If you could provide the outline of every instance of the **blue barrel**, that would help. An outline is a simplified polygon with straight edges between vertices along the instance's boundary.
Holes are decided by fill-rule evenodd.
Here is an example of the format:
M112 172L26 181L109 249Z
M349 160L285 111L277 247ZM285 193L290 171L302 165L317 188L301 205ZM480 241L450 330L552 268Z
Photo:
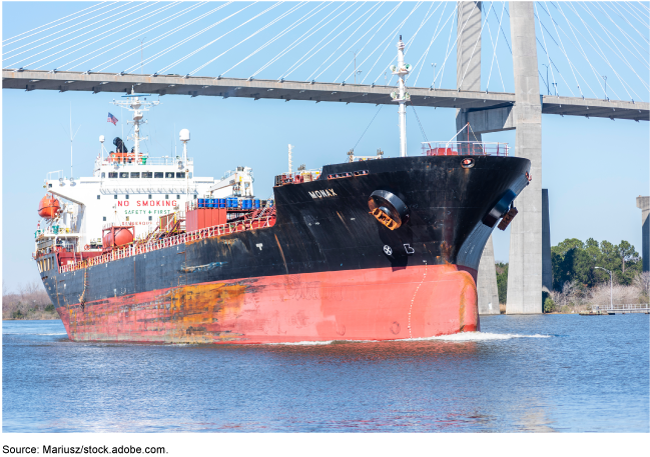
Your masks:
M234 208L238 208L239 206L239 199L237 198L232 198L232 207Z
M226 200L226 206L227 208L231 208L232 206L232 200L233 199L229 198L224 199Z
M198 208L204 208L205 206L205 199L198 199Z
M256 200L253 200L254 207L255 209L259 209L260 207L260 200L258 199L254 199Z
M268 206L270 207L274 206L274 201L272 200L268 200Z
M221 208L225 208L226 206L226 200L224 199L218 199L218 207Z

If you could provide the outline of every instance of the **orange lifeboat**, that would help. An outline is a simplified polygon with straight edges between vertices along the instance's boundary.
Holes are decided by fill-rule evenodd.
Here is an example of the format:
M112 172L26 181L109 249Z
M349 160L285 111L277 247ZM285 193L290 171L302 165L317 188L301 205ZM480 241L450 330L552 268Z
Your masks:
M103 245L105 248L109 247L126 245L132 242L134 238L132 231L127 228L116 228L113 230L111 230L106 233L103 238ZM113 231L115 234L115 240L113 240Z
M60 211L60 205L59 201L52 196L45 195L41 200L39 204L38 214L42 217L47 219L51 219L57 216Z

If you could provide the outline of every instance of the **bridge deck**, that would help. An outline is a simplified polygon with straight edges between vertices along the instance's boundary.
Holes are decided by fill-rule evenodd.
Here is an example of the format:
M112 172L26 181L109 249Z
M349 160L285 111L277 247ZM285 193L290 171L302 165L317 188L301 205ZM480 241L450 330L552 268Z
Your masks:
M393 104L389 94L396 89L391 86L365 85L288 81L203 77L183 77L179 75L161 75L157 76L133 74L62 72L53 72L33 70L2 69L3 88L28 90L43 90L103 92L128 92L136 84L138 92L164 95L169 94L199 96L241 97L257 99L276 99L327 102ZM543 96L542 113L620 119L650 120L650 103L549 96ZM515 93L491 93L472 91L461 91L446 89L408 88L411 98L411 104L420 107L465 108L471 110L482 110L514 105Z

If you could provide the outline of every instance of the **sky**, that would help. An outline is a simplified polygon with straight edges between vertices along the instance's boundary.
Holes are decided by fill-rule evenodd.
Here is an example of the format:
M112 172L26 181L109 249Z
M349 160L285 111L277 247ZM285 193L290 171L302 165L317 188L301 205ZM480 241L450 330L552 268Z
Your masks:
M294 163L314 168L347 160L346 152L358 142L357 155L374 155L378 147L394 158L399 148L397 107L366 105L247 99L166 95L147 116L149 123L143 130L150 138L143 147L153 156L168 155L174 147L183 148L177 140L182 127L190 130L189 156L195 159L196 175L218 177L237 166L253 167L256 195L263 199L271 195L274 176L287 170L287 144L294 145ZM255 77L277 79L305 59L337 22L318 21L344 11L342 28L360 18L326 48L298 68L288 79L305 80L312 74L322 73L317 81L342 81L350 75L356 50L360 78L383 84L385 70L394 61L396 32L415 37L406 59L413 63L418 86L431 86L436 69L436 87L455 87L454 4L423 4L409 16L416 4L408 1L389 16L396 3L338 3L331 5L312 2L248 39L254 32L298 4L282 4L164 72L188 74L228 50L223 57L199 70L196 75L218 76L286 30L285 34L226 74L233 77L247 77L263 68ZM102 94L2 89L2 285L10 291L39 278L32 257L39 199L44 195L43 181L49 171L62 170L70 176L69 124L71 112L73 133L79 129L73 144L74 177L89 176L100 148L98 137L118 137L128 114L109 104L117 94ZM543 171L542 186L549 189L552 245L568 238L607 240L616 244L625 239L641 251L641 215L634 198L650 194L649 122L543 115L542 122ZM559 24L559 9L544 2L536 3L542 27L538 29L541 91L546 93L546 49L555 69L559 94L605 98L604 88L595 76L608 74L607 96L648 101L649 68L633 56L636 49L647 49L647 28L624 24L625 37L612 21L608 27L621 36L611 41L629 62L614 63L614 52L605 53L610 64L597 60L596 43L604 50L606 41L590 40L568 40L597 30L598 22L589 18L586 9L571 19L569 3L561 11L574 22L585 21L594 28L566 28L553 37L554 25L540 8L545 5ZM143 73L160 71L275 4L268 2L252 6L148 64L146 60L250 4L237 2L223 7L212 15L143 50ZM509 21L502 3L495 3L482 34L482 90L513 92L512 59L509 54ZM13 63L7 39L96 4L84 2L4 2L2 6L3 41L3 68ZM140 70L140 41L144 35L126 28L127 14L117 9L119 33L74 52L65 59L76 59L108 43L105 56L73 70L87 70L100 60L133 54L104 71ZM427 139L446 141L456 134L454 109L417 108ZM407 111L408 155L417 155L424 137L410 107ZM110 29L92 25L86 30L92 33L55 48L57 44L75 35L33 49L30 54L51 47L41 58ZM495 260L508 261L509 231L494 230ZM515 132L485 134L484 141L515 142ZM186 14L185 18L223 6L218 3L200 6ZM26 68L55 68L59 63L45 61ZM59 30L53 29L16 43L14 47ZM106 121L109 110L120 120L116 127ZM147 31L145 44L165 30ZM123 49L109 45L127 34ZM373 28L382 17L389 17L384 28ZM20 52L57 37L53 36L14 52ZM168 9L155 17L159 21L176 9ZM147 10L137 11L132 19L142 19ZM491 46L502 27L499 45ZM184 3L177 11L196 4ZM150 9L171 5L164 2Z

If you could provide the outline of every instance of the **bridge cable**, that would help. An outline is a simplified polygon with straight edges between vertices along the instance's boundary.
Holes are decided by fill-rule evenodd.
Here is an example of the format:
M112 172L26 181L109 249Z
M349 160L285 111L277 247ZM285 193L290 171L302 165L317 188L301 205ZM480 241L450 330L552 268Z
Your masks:
M612 42L616 48L618 52L618 57L622 59L624 62L635 74L639 78L647 90L648 88L646 82L642 79L627 60L624 55L620 51L607 32L607 31L589 9L587 11L601 27L605 32ZM601 56L614 72L621 82L628 95L631 99L632 97L629 92L625 86L627 85L637 98L638 99L640 98L633 89L631 85L629 84L620 76L609 62L596 40L596 44L600 50ZM604 44L605 44L613 51L614 51L600 35L596 34L596 36L602 40ZM592 28L586 24L584 25L591 36L591 33L588 31ZM643 61L646 67L650 69L645 61ZM624 47L630 52L622 43L620 44ZM590 46L594 47L590 42ZM611 90L615 93L613 89ZM583 37L585 36L581 34ZM618 94L617 97L618 99Z
M386 35L384 39L375 47L362 62L362 64L366 62L369 58L375 54L383 44L385 42L395 35L397 31L402 25L405 22L403 21L400 23ZM375 61L370 70L366 73L361 81L361 85L370 76L374 68L377 64L383 55L390 44L390 41L388 41L384 50ZM405 2L401 1L395 8L391 13L389 17L386 22L382 24L382 28L388 21L397 11L397 9ZM417 3L416 5L409 15L410 16L414 10L418 8L421 3ZM373 84L379 76L373 81L372 85Z
M627 93L630 98L632 98L629 92L625 86L627 84L616 70L612 65L606 55L603 51L598 42L594 36L591 32L591 28L578 15L579 18L583 23L592 40L588 41L591 47L595 49L591 43L591 41L595 43L598 48L597 53L605 62L615 74L623 86ZM610 87L617 99L621 99L611 85ZM597 18L594 17L589 10L586 11L598 22ZM597 33L596 36L605 42ZM581 34L585 39L585 37ZM606 98L606 92L605 95Z
M489 15L489 9L487 15L486 13L486 17L482 25L473 48L472 53L470 56L470 59L467 65L459 86L462 86L472 60L479 41L481 40L481 36ZM480 86L479 89L480 91Z
M421 23L420 27L416 31L413 35L409 37L405 44L404 56L406 57L409 49L414 42L423 24ZM428 16L428 11L425 13L423 22L427 22L432 16ZM395 75L391 75L388 84L392 84L392 81ZM406 75L404 79L405 83L408 80L410 75ZM390 66L390 64L386 66Z
M584 98L584 94L583 94L575 74L574 68L567 54L560 35L558 31L557 32L556 22L553 18L547 5L546 6L546 11L549 15L553 24L555 30L561 45L561 49L568 62L578 88L583 98ZM567 85L573 96L573 93L569 85ZM544 2L546 5L546 1Z
M619 30L627 39L630 44L634 49L637 52L642 56L642 60L647 66L647 62L643 59L644 51L647 56L647 49L645 49L629 36L611 17L599 4L599 7L606 16ZM611 34L625 49L629 51L629 49L617 38L612 34ZM631 43L634 42L637 46L642 47L642 51L640 51ZM603 25L599 23L602 29ZM608 33L609 38L610 33Z
M343 53L339 53L339 57L333 61L322 71L314 77L314 74L320 70L322 66L326 64L333 56L337 54L339 49L368 21L377 10L377 8L372 14L363 21L353 32L349 34L347 38L341 42L338 46L317 68L307 79L312 81L312 78L317 79L326 71L337 61L345 54ZM334 37L330 42L334 40L344 32L365 16L373 10L370 8L349 24ZM350 46L348 50L352 47Z
M383 40L378 47L380 47L383 42L388 40L396 35L396 33L406 22L417 9L421 6L423 2L418 2L413 8L406 18L401 21ZM386 46L373 65L367 74L366 77L368 77L376 65L381 59L391 43L389 40L386 45ZM373 81L373 85L377 80L381 75L381 71ZM364 80L362 80L362 85L365 78L364 76Z
M647 91L648 85L641 77L625 57L625 56L620 50L612 38L612 37L616 38L600 23L590 10L587 10L603 30L616 49L616 51L601 37L597 35L609 49L613 51L641 81L642 84ZM631 85L617 75L624 86L624 88L630 97L632 98L627 90L626 85L630 88L637 98L640 98L633 89ZM640 59L633 53L621 42L617 39L624 48L638 60ZM645 67L650 69L650 67L645 60L641 59L641 60Z
M224 75L267 47L294 29L308 20L316 14L318 8L320 8L323 2L303 15L300 19L277 34L271 39L234 65L222 73ZM190 73L192 75L216 59L215 58ZM298 6L301 7L307 4L307 2L303 2ZM217 58L226 53L225 52L218 56Z
M439 81L439 87L441 88L444 77L444 70L446 65L446 61L449 55L448 54L451 42L451 37L453 33L455 23L457 23L457 10L457 4L452 13L452 15L456 20L451 22L448 40L444 55L446 56L444 60L440 70L434 75L434 80ZM457 30L457 24L456 25Z
M126 35L106 45L92 51L65 64L61 65L61 69L71 70L76 67L96 58L126 43L126 42L130 36L147 33L173 20L206 4L208 2L203 2L192 5L178 12L172 14L171 16L149 25L128 35ZM94 53L93 57L92 57L71 67L67 67L76 61L84 58ZM108 50L98 53L97 52L109 47ZM121 41L125 42L118 44Z
M427 13L420 26L413 36L409 41L405 50L405 57L412 46L419 32L426 23L433 17L440 6L440 3L436 8L430 15ZM417 76L415 81L412 85L412 88L416 86L418 78L424 65L420 65L425 59L431 46L431 41L425 52L422 53L420 57L416 62L412 68L417 68L420 70ZM443 14L440 15L439 20L433 35L432 36L432 40L437 30L440 22L444 13L444 8L443 10ZM414 73L406 76L405 83Z
M417 82L421 74L424 65L419 65L420 62L423 61L426 63L426 59L430 51L431 46L439 34L438 33L439 26L442 19L446 10L447 2L442 2L444 5L443 9L441 13L435 29L433 33L429 44L425 52L420 59L416 64L416 67L418 67L418 73L415 81L413 84L414 87L417 86ZM443 29L446 24L446 21L443 25Z
M318 75L315 77L317 78L320 76L345 55L352 50L355 45L375 27L373 25L369 30L360 37L353 43L342 53L334 60ZM341 43L337 49L337 50L347 42L376 12L376 10L361 23L348 38ZM335 82L341 75L345 69L352 63L350 62L339 74L333 81Z
M188 54L177 60L171 64L164 67L159 70L158 73L162 73L168 71L175 66L196 54L231 33L247 24L256 19L275 8L284 2L278 2L239 25L225 33Z
M52 57L62 52L80 45L95 38L95 40L68 53L47 62L41 65L44 67L62 58L79 51L93 44L117 33L124 32L124 29L137 24L171 8L177 6L181 2L176 2L162 6L156 10L147 13L139 17L94 36L83 41L70 46L47 57ZM98 51L95 49L87 54L74 60L78 60ZM140 29L128 36L139 33L141 34L145 32L141 29ZM121 38L109 44L115 48L115 43L124 38ZM109 35L102 36L107 33ZM60 66L61 69L64 66Z
M290 45L286 47L267 62L250 76L251 78L255 77L264 70L301 44L335 19L343 13L341 12L332 18L324 24L320 25L322 23L344 5L342 2L341 4L323 18L300 36ZM324 9L332 4L332 2L330 2Z
M185 28L224 8L233 3L231 0L230 2L224 3L213 9L207 12L202 14L195 18L191 19L180 25L159 35L148 42L142 49L146 49ZM131 49L98 65L104 67L98 70L100 72L112 65L138 53L137 49ZM143 60L142 65L147 64L154 60L167 50L167 48ZM137 64L129 68L136 68ZM183 42L192 38L186 38Z
M76 12L67 16L65 16L56 20L25 32L23 32L13 37L3 40L3 45L9 45L27 38L31 36L36 35L52 28L60 26L63 24L79 18L92 13L90 12L85 14L61 23L27 36L20 38L20 36L31 32L64 19L82 12L96 7L100 5L105 4L99 8L95 12L99 10L107 7L118 2L104 4L108 2L100 2L102 3L97 3L89 7ZM14 42L8 43L9 40L15 40Z
M362 55L363 52L380 30L387 23L389 18L393 16L394 10L391 11L378 20L376 25L379 25L372 35L357 53L358 55ZM372 53L368 53L366 57L358 64L357 68L361 67L372 55ZM339 78L347 69L353 62L349 62L341 72L335 79L334 81L338 80ZM372 31L375 26L373 26L361 37L357 41L357 42L365 36ZM352 72L343 80L353 77L354 73L354 69Z
M315 30L313 30L345 4L341 3L340 5L326 15L326 16L305 32L289 46L285 48L250 76L251 79L256 76L271 65L319 31L341 15L347 9L340 12L334 16ZM282 73L278 79L281 80L283 76ZM330 2L328 6L332 4L332 2Z
M25 57L16 62L16 63L31 59L43 53L54 49L68 42L74 41L87 34L96 32L98 28L104 27L120 20L124 17L137 13L147 8L154 6L157 2L153 2L150 4L146 4L140 3L124 11L118 13L89 25L92 25L115 16L122 16L125 12L135 8L141 7L141 8L126 15L115 19L94 29L89 30L79 35L40 51L28 57ZM77 43L62 50L45 56L37 60L24 65L26 67L38 63L75 46L81 43ZM62 38L62 36L36 46L20 53L13 57L18 55ZM63 36L67 36L76 32L74 31ZM85 42L94 37L92 37L84 41Z
M488 80L486 86L486 91L489 91L489 85L491 78L494 62L496 59L498 71L502 84L503 90L505 93L505 87L502 76L500 68L499 61L496 57L500 35L499 31L505 10L505 2L503 2L501 17L499 19L499 27L496 31L496 41L493 40L490 25L488 21L488 30L493 48L493 55L491 61L490 70L488 76ZM490 9L488 12L488 16L490 13L490 11L494 9L493 2L491 2ZM496 16L496 9L495 14Z
M636 33L647 43L645 44L650 44L650 41L640 32L634 26L627 18L626 14L621 14L617 6L613 5L609 7L611 9L615 8L620 18L621 17Z
M12 59L20 55L65 37L92 26L106 20L119 15L124 14L124 12L140 6L142 4L137 4L132 7L96 21L83 27L74 30L68 33L32 47L13 55L3 56L3 59ZM92 20L117 9L135 2L129 2L123 5L120 5L110 10L88 19L78 24L72 25L66 28L25 44L17 48L15 48L6 52L9 54L23 48L34 44L40 41L58 34L64 31L77 26L85 22ZM92 28L88 33L94 32L96 30ZM64 43L59 43L53 47L55 47ZM31 56L27 58L28 60L34 56Z
M557 83L555 77L553 69L554 65L551 61L548 51L548 49L545 38L544 29L542 26L541 18L538 11L536 2L534 5L536 15L538 20L539 26L542 36L543 44L542 48L544 49L547 59L548 64L547 68L550 67L551 71L551 75L553 79L553 83L557 88ZM548 92L550 92L550 88L547 87ZM547 84L548 86L548 81Z
M231 50L238 46L242 44L249 39L260 33L269 27L273 25L286 17L294 12L306 4L303 2L292 7L287 11L283 13L279 16L246 38L235 45L230 47L220 54L205 64L201 66L189 73L189 75L192 75L199 71L203 68L216 60Z
M602 79L591 63L580 42L575 33L574 27L565 14L563 10L559 4L558 8L568 25L575 39L578 44L579 50L582 55L587 62L598 82L600 88L604 90L603 88ZM596 97L598 96L589 85L586 79L583 77L585 83Z
M239 10L220 20L187 37L176 43L171 45L152 56L146 62L150 63L165 55L215 27L221 24L259 2L253 2L245 6ZM197 50L196 50L173 63L159 69L155 74L166 72L178 63L190 57L208 45L205 45ZM126 70L128 72L138 67L137 64L130 67ZM256 17L236 27L231 31L235 30ZM276 6L272 6L270 9L274 8ZM231 32L227 32L224 36ZM217 40L221 38L220 36Z
M472 11L469 16L463 24L459 33L456 34L456 38L453 45L452 45L450 50L449 48L449 44L451 36L453 32L453 23L450 31L450 35L448 43L447 52L446 56L441 69L438 73L442 73L444 76L444 70L447 61L453 49L457 44L459 35L461 35L470 19L471 19L476 9L472 9Z
M312 51L337 30L336 29L344 24L345 20L343 20L326 34L323 38L311 48L290 67L285 73L280 76L280 79L284 78L285 79L296 70L326 47L334 38L324 45L322 46L316 51L312 53ZM349 2L350 4L345 10L341 11L338 15L333 18L328 23L337 18L357 3L358 2Z

